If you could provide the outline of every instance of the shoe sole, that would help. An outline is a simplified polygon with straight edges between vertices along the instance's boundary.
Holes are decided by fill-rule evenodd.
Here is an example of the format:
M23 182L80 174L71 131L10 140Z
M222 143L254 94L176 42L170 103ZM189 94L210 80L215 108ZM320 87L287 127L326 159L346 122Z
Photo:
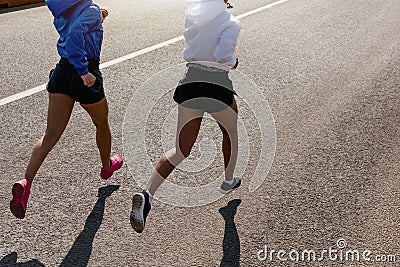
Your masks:
M144 220L143 215L145 200L143 195L141 194L135 194L132 199L132 209L130 217L130 222L132 227L136 232L140 233L143 231L144 227Z
M22 202L22 198L24 193L24 188L21 184L17 183L16 182L13 186L12 191L13 198L10 202L10 209L13 215L18 218L22 220L25 216L26 211L23 206Z
M220 186L219 190L221 193L226 194L234 190L236 190L240 188L241 186L241 180L239 180L233 188L228 190L223 190Z

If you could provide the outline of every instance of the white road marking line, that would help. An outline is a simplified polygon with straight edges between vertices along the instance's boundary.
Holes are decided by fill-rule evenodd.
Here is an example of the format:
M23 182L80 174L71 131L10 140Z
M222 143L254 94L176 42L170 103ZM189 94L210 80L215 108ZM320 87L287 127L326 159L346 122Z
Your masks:
M158 44L149 47L132 53L127 55L110 61L100 64L100 69L106 68L113 65L120 63L127 60L132 59L136 57L147 53L158 49L168 45L173 44L182 40L184 40L184 38L181 34L181 36L174 38Z
M43 84L41 85L36 87L22 92L18 93L2 99L0 99L0 106L5 105L9 103L13 102L28 96L32 95L41 91L45 90L47 84Z
M281 0L276 2L275 2L261 7L248 12L244 13L240 15L236 16L235 17L239 19L249 16L262 11L264 10L280 4L287 2L289 0Z
M178 42L185 39L182 35L181 36L168 40L140 50L121 57L115 59L104 63L100 64L100 70L111 66L134 58L147 53ZM2 99L0 99L0 106L10 103L39 92L45 90L47 83L38 86L34 88L18 93ZM254 14L277 5L278 5L286 2L290 0L280 0L245 13L244 13L235 17L240 19Z

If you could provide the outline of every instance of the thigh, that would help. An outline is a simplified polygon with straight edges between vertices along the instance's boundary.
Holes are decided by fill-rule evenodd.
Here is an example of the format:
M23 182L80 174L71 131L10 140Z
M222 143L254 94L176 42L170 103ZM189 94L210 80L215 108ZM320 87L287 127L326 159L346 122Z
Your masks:
M61 136L67 125L71 115L75 101L70 96L63 94L59 94L49 93L49 102L48 109L47 124L46 135L53 134L57 137Z
M104 124L108 122L108 104L106 99L104 96L104 98L96 103L92 104L82 104L81 102L81 105L87 112L95 125L100 125Z
M49 80L46 88L49 93L56 94L63 94L67 95L71 97L75 100L77 99L76 90L73 90L73 84L75 79L74 70L69 66L65 60L61 60L57 64L55 68L50 71Z
M233 130L235 130L236 132L237 126L238 109L237 106L235 99L230 107L218 112L209 113L211 114L211 115L217 122L223 132L225 131L229 132Z
M188 108L178 104L178 115L177 138L176 142L177 148L179 148L182 152L186 152L192 148L197 138L198 133L200 129L201 123L204 113L204 111L202 110Z

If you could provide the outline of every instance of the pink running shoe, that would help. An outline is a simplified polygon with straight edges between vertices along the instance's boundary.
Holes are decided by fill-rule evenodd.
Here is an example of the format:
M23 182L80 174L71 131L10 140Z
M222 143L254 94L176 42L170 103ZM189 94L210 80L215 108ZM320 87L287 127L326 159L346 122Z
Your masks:
M123 158L121 154L117 154L110 158L111 162L111 164L110 168L101 167L101 170L100 175L102 179L107 179L111 177L113 173L121 168L123 164Z
M26 211L27 207L27 203L29 198L31 185L28 180L24 179L14 183L12 190L13 199L10 202L10 209L13 215L19 219L23 219L25 216Z

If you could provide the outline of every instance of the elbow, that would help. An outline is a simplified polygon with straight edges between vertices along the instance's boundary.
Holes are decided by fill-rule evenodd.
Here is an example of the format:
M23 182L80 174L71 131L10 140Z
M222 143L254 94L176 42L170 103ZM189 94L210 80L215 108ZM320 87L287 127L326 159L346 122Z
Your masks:
M216 62L221 64L226 65L230 67L233 67L236 63L236 56L234 55L226 57L214 57L216 58Z

